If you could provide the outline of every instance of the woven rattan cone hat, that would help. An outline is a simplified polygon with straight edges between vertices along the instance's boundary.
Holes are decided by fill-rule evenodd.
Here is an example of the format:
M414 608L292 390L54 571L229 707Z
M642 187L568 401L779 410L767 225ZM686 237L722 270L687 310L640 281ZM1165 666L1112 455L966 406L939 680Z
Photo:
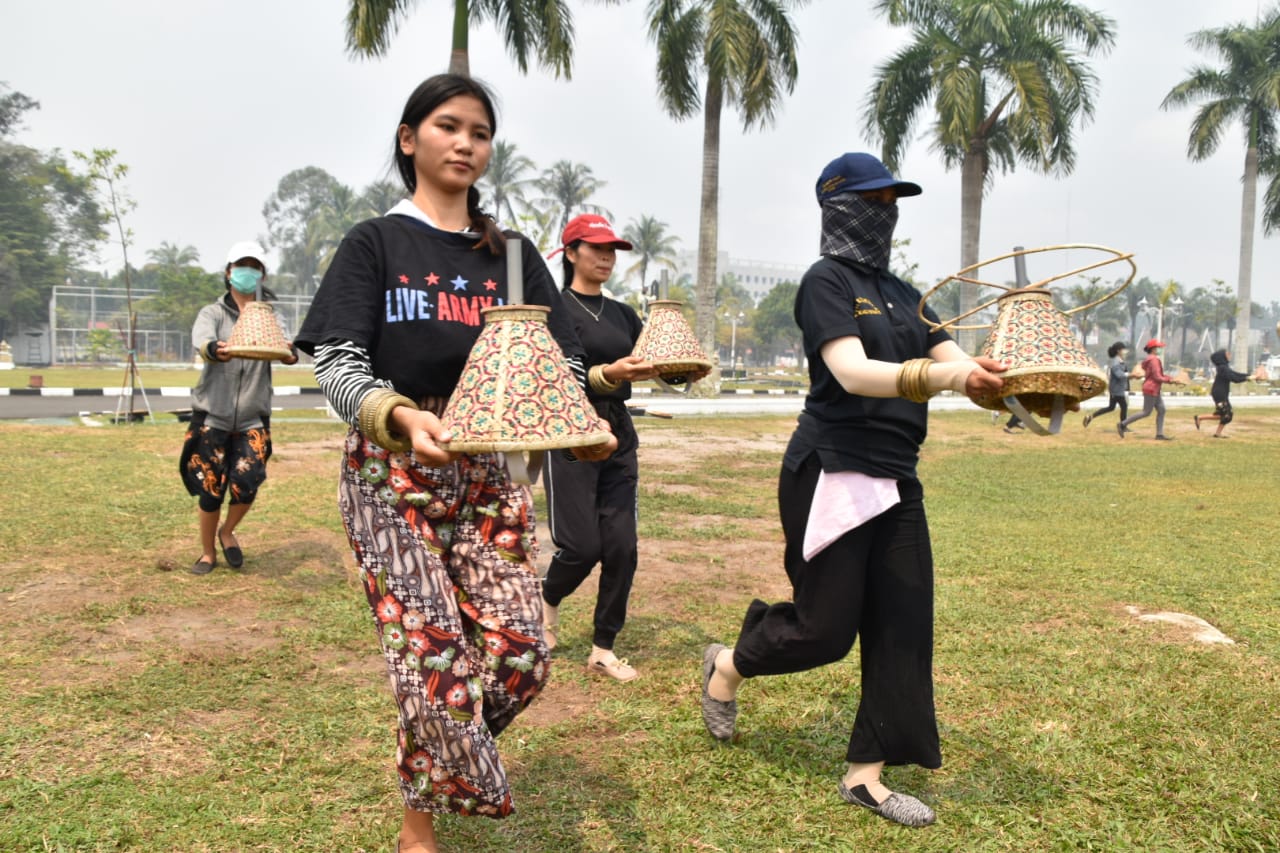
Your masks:
M454 434L446 449L463 453L529 451L597 445L607 441L610 435L589 403L547 327L546 317L551 309L537 305L511 305L483 309L484 325L440 420Z
M650 311L648 320L636 342L633 353L656 367L663 378L676 377L711 368L712 364L700 347L696 338L680 310L683 303L675 300L657 300L649 304Z
M1010 411L1009 399L1013 398L1028 412L1050 417L1057 411L1078 409L1079 403L1107 390L1107 379L1072 332L1067 316L1056 307L1048 290L1039 287L1011 291L999 299L996 319L982 349L983 355L1008 364L1008 370L1000 374L1005 383L1000 391L975 402L987 409Z
M262 360L284 359L291 356L292 352L278 323L272 305L261 301L252 301L241 307L240 316L227 341L227 351L234 357Z

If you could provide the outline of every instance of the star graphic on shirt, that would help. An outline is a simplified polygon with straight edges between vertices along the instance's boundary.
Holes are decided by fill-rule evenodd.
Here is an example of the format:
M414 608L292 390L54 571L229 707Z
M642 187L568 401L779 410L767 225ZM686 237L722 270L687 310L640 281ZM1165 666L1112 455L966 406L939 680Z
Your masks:
M483 284L485 289L491 291L496 290L497 286L497 282L491 279L487 279Z
M426 282L430 286L436 286L439 282L439 276L433 272L424 277Z
M468 280L462 278L460 274L451 281L455 291L460 290L466 290Z
M407 275L402 274L398 277L400 284L408 284L410 280Z

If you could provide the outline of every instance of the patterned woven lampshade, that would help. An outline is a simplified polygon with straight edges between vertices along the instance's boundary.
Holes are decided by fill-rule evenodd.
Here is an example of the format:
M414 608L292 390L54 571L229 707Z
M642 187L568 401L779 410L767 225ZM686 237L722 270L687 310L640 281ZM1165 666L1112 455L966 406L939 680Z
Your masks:
M601 423L567 364L545 321L550 309L539 305L508 305L483 309L484 325L440 420L455 436L445 447L451 451L468 453L530 451L597 445L608 440L610 433Z
M254 301L245 304L227 342L229 355L236 357L260 360L284 359L291 356L292 352L278 323L272 305L261 301Z
M999 392L974 402L987 409L1011 411L1010 398L1028 412L1045 416L1061 415L1062 410L1076 410L1081 402L1107 390L1107 376L1099 369L1071 330L1067 316L1055 306L1048 290L1039 287L1011 291L999 299L997 317L982 348L982 354L1007 364L1010 368L1001 375L1005 385Z
M680 310L683 303L676 300L657 300L649 304L650 311L648 320L636 342L633 354L655 365L661 378L681 377L694 372L712 368L712 363L701 349L695 336Z

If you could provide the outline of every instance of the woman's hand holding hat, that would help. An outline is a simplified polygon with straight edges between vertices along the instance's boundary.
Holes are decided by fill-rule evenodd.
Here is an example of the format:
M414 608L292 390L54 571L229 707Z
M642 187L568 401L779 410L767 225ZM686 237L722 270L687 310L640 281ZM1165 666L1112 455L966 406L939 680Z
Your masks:
M417 461L429 465L439 466L453 461L461 454L449 451L440 443L446 443L453 437L434 413L424 410L416 410L403 406L395 408L390 416L391 426L411 441Z
M607 421L602 418L598 420L598 425L609 432L607 440L599 444L587 446L574 447L570 450L576 458L582 461L595 462L603 461L613 454L618 448L617 438L612 434L612 430Z

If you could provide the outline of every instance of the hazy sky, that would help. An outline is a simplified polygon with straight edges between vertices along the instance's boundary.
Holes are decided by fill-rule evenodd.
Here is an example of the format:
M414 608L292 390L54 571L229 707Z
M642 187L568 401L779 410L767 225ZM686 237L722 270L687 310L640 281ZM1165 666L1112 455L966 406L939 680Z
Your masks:
M0 80L42 103L17 138L40 149L115 148L131 169L126 188L139 205L127 220L136 236L133 259L164 241L197 246L204 266L218 268L231 243L266 232L260 209L283 175L296 168L317 165L356 189L386 175L394 132L405 98L419 81L447 65L452 2L421 0L385 59L354 62L343 51L345 0L194 0L177 4L155 0L66 0L56 3L7 3L0 13ZM1092 4L1117 21L1117 47L1094 64L1101 85L1094 122L1078 131L1075 175L1059 181L1024 169L998 178L984 205L981 256L1001 255L1016 244L1101 243L1135 253L1140 275L1197 286L1237 281L1243 139L1238 127L1229 131L1217 156L1194 164L1185 155L1191 111L1161 112L1160 100L1202 58L1185 44L1189 32L1256 17L1259 0L1115 0ZM543 168L559 158L588 164L607 185L594 201L611 209L619 226L644 214L666 221L688 250L697 246L702 120L675 123L662 112L655 93L654 52L646 37L643 0L606 9L576 2L577 49L572 82L517 73L490 23L472 33L470 67L500 95L498 133ZM862 133L861 113L873 70L906 36L872 16L870 1L815 0L795 15L801 41L798 84L774 127L744 135L736 113L725 111L722 128L720 247L738 258L807 265L817 254L819 214L812 187L825 162L847 150L875 150ZM957 270L959 257L959 172L946 172L924 138L905 157L901 176L924 186L924 196L904 201L897 237L911 239L909 255L929 284ZM1253 299L1280 300L1280 237L1263 238L1259 229L1254 252ZM1070 258L1031 261L1032 278L1063 270ZM119 248L106 246L99 264L119 269Z

